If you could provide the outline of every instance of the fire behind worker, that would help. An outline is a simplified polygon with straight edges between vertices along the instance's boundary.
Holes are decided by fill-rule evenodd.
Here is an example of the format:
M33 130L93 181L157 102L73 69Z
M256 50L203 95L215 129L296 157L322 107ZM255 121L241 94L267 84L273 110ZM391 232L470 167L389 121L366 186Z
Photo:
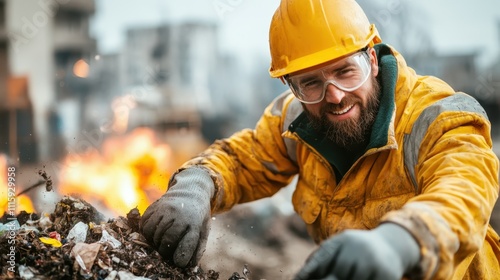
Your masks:
M271 196L291 182L293 176L298 174L298 181L292 200L295 210L305 222L311 235L320 245L297 274L295 279L368 279L389 280L407 277L411 279L500 279L500 238L488 223L498 194L498 159L492 151L490 124L482 107L470 95L455 92L449 85L437 78L417 75L394 48L382 43L375 26L370 24L361 8L352 0L326 0L310 1L282 0L272 20L270 28L271 76L282 79L291 89L279 96L268 106L254 130L243 130L226 139L217 141L201 154L183 165L170 181L168 192L145 211L141 224L144 235L162 256L181 267L196 265L205 247L211 215L228 210L236 204Z

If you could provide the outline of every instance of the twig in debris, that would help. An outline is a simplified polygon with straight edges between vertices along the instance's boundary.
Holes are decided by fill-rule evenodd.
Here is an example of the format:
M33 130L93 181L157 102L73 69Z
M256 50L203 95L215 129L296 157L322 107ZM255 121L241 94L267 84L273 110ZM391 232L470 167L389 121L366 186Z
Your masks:
M45 171L39 170L38 173L43 179L44 180L41 180L32 185L18 193L17 196L18 196L27 192L44 184L45 184L46 188L46 191L51 191L52 189L52 181L51 177L47 175Z
M18 196L25 193L29 191L46 183L46 181L45 180L41 180L39 181L25 189L18 193L17 196Z

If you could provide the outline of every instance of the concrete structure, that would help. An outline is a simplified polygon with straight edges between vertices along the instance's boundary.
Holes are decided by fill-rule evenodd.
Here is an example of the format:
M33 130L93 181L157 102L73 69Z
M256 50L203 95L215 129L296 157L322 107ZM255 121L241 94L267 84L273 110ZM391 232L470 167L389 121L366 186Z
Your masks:
M9 73L8 64L9 66L8 59L8 42L6 22L6 0L0 0L0 104L5 104L7 96L7 90L6 86Z
M61 116L60 103L64 99L74 104L83 98L88 92L87 83L76 78L70 70L79 59L89 60L91 54L95 52L95 41L89 37L89 19L95 10L95 4L93 0L26 0L21 1L11 0L5 0L5 10L2 16L6 16L6 33L9 39L8 54L11 75L28 77L29 94L33 105L35 125L36 130L33 132L37 137L39 160L47 160L53 158L51 146L54 141L53 135L64 132L77 133L80 128L76 118L72 123L67 122L71 117ZM50 119L55 115L57 119L62 120L65 127L50 125ZM74 106L77 110L80 106Z
M217 67L219 60L217 41L217 28L214 23L195 23L168 24L152 27L140 27L129 29L126 35L126 44L123 51L123 78L125 91L135 99L138 103L134 110L130 125L158 125L164 128L182 126L200 126L200 114L212 114L217 111L217 105L213 103L214 95L214 87L217 82Z
M9 42L7 22L7 10L8 6L6 1L2 0L0 3L0 153L4 153L8 155L13 159L23 163L36 161L37 157L37 150L36 139L33 133L33 107L29 96L28 77L24 75L16 76L11 74L9 58Z
M168 106L195 107L204 108L210 100L209 93L216 75L215 71L219 56L217 45L217 27L212 23L183 23L176 25L163 25L158 27L129 29L127 33L126 46L123 54L126 58L125 77L129 87L151 83L164 88Z
M260 57L254 58L259 69L243 69L233 57L220 52L218 44L218 26L211 22L184 22L175 24L164 24L160 26L131 28L127 31L126 42L122 55L123 79L127 93L139 101L138 106L134 108L132 120L136 125L147 123L159 124L160 128L191 126L200 126L200 117L203 124L210 123L212 132L224 126L218 135L225 134L222 130L234 131L243 127L252 127L268 102L286 88L277 80L270 78L267 72L269 61Z

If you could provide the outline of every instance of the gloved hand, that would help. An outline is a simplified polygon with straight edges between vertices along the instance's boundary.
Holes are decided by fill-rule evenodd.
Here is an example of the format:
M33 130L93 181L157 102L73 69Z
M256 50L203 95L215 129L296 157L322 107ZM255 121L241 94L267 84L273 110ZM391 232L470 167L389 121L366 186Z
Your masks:
M420 248L417 242L407 230L395 223L384 223L372 230L347 230L327 240L309 257L304 266L296 275L295 280L320 279L327 280L399 280L418 265L420 258Z
M159 199L150 205L146 210L140 221L140 227L143 234L146 239L160 254L164 258L168 261L172 261L177 267L195 266L200 259L205 249L209 231L209 224L211 213L210 203L215 191L214 183L208 173L204 169L193 167L183 170L174 176L166 193Z

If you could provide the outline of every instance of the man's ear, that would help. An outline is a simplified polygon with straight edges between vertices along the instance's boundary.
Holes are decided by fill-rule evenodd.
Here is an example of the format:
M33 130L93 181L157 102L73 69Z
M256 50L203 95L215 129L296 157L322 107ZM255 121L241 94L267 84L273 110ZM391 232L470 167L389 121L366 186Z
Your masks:
M369 48L368 52L370 60L372 72L375 78L377 76L379 71L378 60L376 52L374 48Z

